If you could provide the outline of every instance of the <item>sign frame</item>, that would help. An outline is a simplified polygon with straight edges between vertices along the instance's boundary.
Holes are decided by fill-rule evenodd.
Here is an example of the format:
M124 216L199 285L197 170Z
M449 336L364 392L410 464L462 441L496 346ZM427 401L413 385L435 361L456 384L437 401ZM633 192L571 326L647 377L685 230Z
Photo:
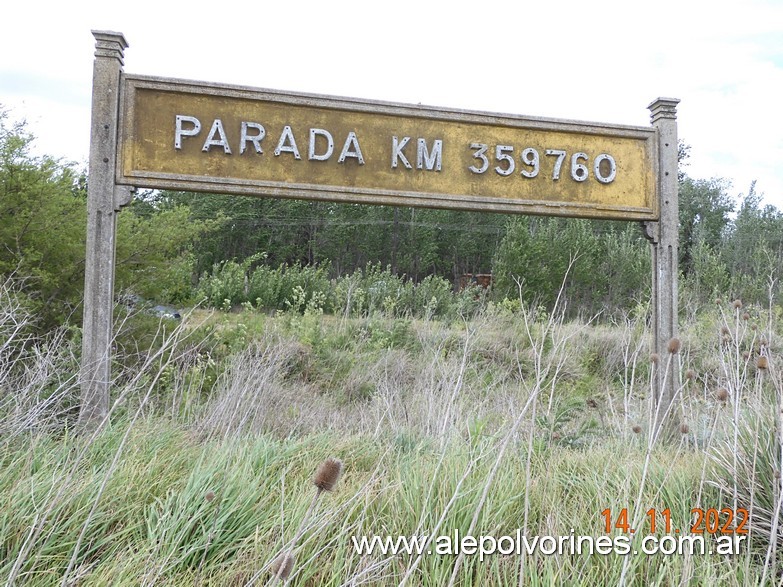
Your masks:
M486 113L283 92L128 74L123 73L124 50L129 46L121 32L93 30L96 46L93 75L86 242L84 310L80 374L81 399L78 427L89 432L109 422L113 325L116 216L130 201L136 188L176 189L278 197L357 202L356 196L370 196L361 203L435 207L439 208L621 219L641 222L644 234L651 243L652 269L652 352L659 357L653 364L652 436L673 436L676 426L673 401L677 393L678 361L663 358L678 351L680 344L672 344L678 333L678 175L677 98L657 98L648 107L652 116L650 128ZM163 177L128 175L123 167L121 152L128 138L127 113L129 92L123 88L133 88L135 84L164 85L181 89L195 84L211 93L247 96L247 92L296 100L302 103L381 110L387 113L440 120L444 117L456 117L464 123L492 120L531 128L596 133L615 132L642 136L650 148L653 177L648 187L651 203L640 215L638 210L612 216L584 212L586 208L528 202L502 202L473 199L449 203L448 197L391 190L341 193L318 186L273 185L261 194L245 185L177 176Z
M116 182L141 188L164 189L268 197L495 212L519 214L648 221L658 219L657 167L658 135L651 127L584 122L416 105L313 94L286 92L252 87L127 74L121 75L120 120ZM476 176L474 186L463 181L451 192L371 187L334 182L330 185L316 182L253 179L134 169L134 144L143 142L145 147L153 140L139 134L136 125L142 126L146 117L136 112L139 94L156 92L160 95L172 94L201 101L210 100L219 108L221 100L264 105L279 105L316 113L335 112L344 117L382 117L424 124L439 124L446 130L457 127L493 128L508 134L557 134L595 140L611 141L643 150L643 155L636 164L646 166L644 181L647 185L644 205L637 206L569 201L558 197L558 192L565 193L565 187L598 186L596 190L615 187L598 185L592 178L579 184L571 182L565 169L557 183L541 176L533 180L522 178L517 170L507 181L509 194L524 182L539 182L533 189L547 195L531 198L483 196L480 183L499 179L492 169L483 176ZM175 158L181 155L159 141L156 148ZM456 172L452 163L451 168L440 173L439 181ZM228 158L256 158L255 153L234 154ZM173 139L174 116L169 113L168 119ZM257 158L270 161L274 158L268 152ZM460 146L464 151L463 156L469 154L469 142ZM315 163L297 160L298 167ZM204 161L205 166L215 163L214 156L212 161ZM215 153L201 154L203 159ZM382 179L370 178L381 184Z

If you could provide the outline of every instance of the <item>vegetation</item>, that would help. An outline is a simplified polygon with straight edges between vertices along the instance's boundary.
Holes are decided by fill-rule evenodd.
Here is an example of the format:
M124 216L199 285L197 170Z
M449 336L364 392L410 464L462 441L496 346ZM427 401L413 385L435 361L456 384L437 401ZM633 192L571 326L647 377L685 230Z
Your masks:
M649 252L638 228L616 223L449 213L172 193L142 193L119 218L117 322L111 420L88 436L76 434L85 190L84 174L63 162L31 156L26 130L0 117L0 493L0 580L9 585L425 585L779 585L783 576L783 444L779 285L783 218L751 188L736 211L724 181L681 178L682 337L666 357L649 356ZM624 536L636 550L647 535L666 535L664 511L681 534L690 534L694 508L734 511L749 510L747 539L734 556L715 552L719 534L706 517L704 537L712 552L691 555L505 554L488 555L359 553L354 542L375 537L463 536ZM656 369L671 361L678 367L677 440L662 443L651 426L651 381ZM494 288L453 291L454 278L492 269ZM189 307L182 321L158 318L137 300Z
M65 323L80 324L80 305L83 291L86 214L86 176L73 166L51 158L33 156L30 149L33 139L22 123L8 123L8 113L0 109L0 275L14 275L23 285L21 290L35 310L38 326L44 330ZM142 197L125 213L119 215L117 246L117 286L119 290L131 289L135 294L176 302L191 298L192 246L199 235L210 229L214 222L191 220L188 209L181 207L153 208Z
M674 445L661 444L650 434L650 377L656 366L647 353L645 315L602 326L515 306L488 304L469 321L430 321L379 316L346 319L290 310L271 317L252 311L229 314L198 311L170 332L162 329L146 361L116 374L113 423L88 439L70 434L68 425L78 393L75 381L60 378L74 355L53 349L50 339L29 339L12 333L2 355L2 485L7 504L0 520L0 577L15 584L56 585L81 580L94 584L260 584L271 580L273 563L292 554L289 582L297 584L445 585L455 574L457 584L517 585L520 573L527 582L601 584L773 584L781 565L776 555L782 536L780 487L781 433L773 412L783 401L776 360L778 331L769 331L767 311L724 303L684 326L682 349L664 359L678 363L680 438ZM465 557L457 569L455 556L358 554L350 537L437 535L513 536L518 528L525 536L606 535L603 511L610 510L612 522L627 507L630 527L643 528L633 545L649 532L648 510L669 510L674 524L687 530L693 522L691 508L749 508L751 543L736 556L511 556ZM311 479L319 463L332 456L343 462L345 474L334 492L314 502ZM24 332L25 313L15 310L16 323L4 322L5 331ZM37 370L20 369L16 356ZM7 286L5 300L15 299Z

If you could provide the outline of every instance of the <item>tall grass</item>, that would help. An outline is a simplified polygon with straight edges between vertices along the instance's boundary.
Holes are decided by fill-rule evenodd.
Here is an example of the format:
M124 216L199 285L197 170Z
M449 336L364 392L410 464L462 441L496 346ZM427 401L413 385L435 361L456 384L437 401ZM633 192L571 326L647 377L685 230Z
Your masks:
M0 580L9 585L263 585L279 579L293 585L780 585L782 564L781 393L776 326L767 309L738 308L726 301L683 327L681 350L661 359L676 361L680 375L676 407L679 434L673 443L657 439L649 423L654 362L649 356L644 313L610 324L565 320L563 311L547 313L515 303L490 305L473 318L436 322L396 317L286 313L242 330L249 343L219 354L214 337L229 336L230 327L208 333L189 317L178 325L162 322L144 359L117 370L110 420L89 439L71 432L78 389L68 373L77 366L65 332L39 339L26 326L30 319L9 283L1 293L0 401L6 407L0 415ZM673 525L687 534L696 508L749 508L751 542L736 556L505 555L471 556L355 552L352 537L428 535L433 548L438 535L511 536L600 536L606 534L605 509L614 523L625 507L635 528L634 547L649 533L648 510L670 510ZM332 494L313 499L313 471L329 456L344 463L344 474ZM216 362L214 381L204 375L206 355Z

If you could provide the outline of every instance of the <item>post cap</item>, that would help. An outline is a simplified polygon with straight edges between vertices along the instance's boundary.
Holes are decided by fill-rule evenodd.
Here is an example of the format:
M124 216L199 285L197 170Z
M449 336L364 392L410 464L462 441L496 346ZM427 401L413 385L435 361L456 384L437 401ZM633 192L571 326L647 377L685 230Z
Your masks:
M129 46L127 41L122 33L118 32L102 30L91 30L96 42L96 48L95 57L114 58L118 59L123 64L124 51Z
M676 110L680 100L675 98L671 98L659 97L649 104L648 107L651 113L651 122L654 123L663 118L676 119Z

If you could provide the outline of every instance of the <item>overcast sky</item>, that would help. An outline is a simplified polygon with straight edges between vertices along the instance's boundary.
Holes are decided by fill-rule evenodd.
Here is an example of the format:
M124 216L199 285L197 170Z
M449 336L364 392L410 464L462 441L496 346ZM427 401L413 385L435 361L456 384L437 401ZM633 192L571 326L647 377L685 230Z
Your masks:
M94 41L90 29L122 31L130 45L124 56L127 72L287 90L483 111L648 126L648 104L659 96L679 98L679 137L692 146L688 174L695 178L723 177L732 183L731 196L745 194L754 179L766 202L783 209L783 0L683 0L586 2L573 0L441 1L422 0L374 1L256 0L252 2L114 2L10 0L3 10L4 31L0 37L0 101L16 119L26 118L37 139L37 151L86 164L89 142L89 114Z

